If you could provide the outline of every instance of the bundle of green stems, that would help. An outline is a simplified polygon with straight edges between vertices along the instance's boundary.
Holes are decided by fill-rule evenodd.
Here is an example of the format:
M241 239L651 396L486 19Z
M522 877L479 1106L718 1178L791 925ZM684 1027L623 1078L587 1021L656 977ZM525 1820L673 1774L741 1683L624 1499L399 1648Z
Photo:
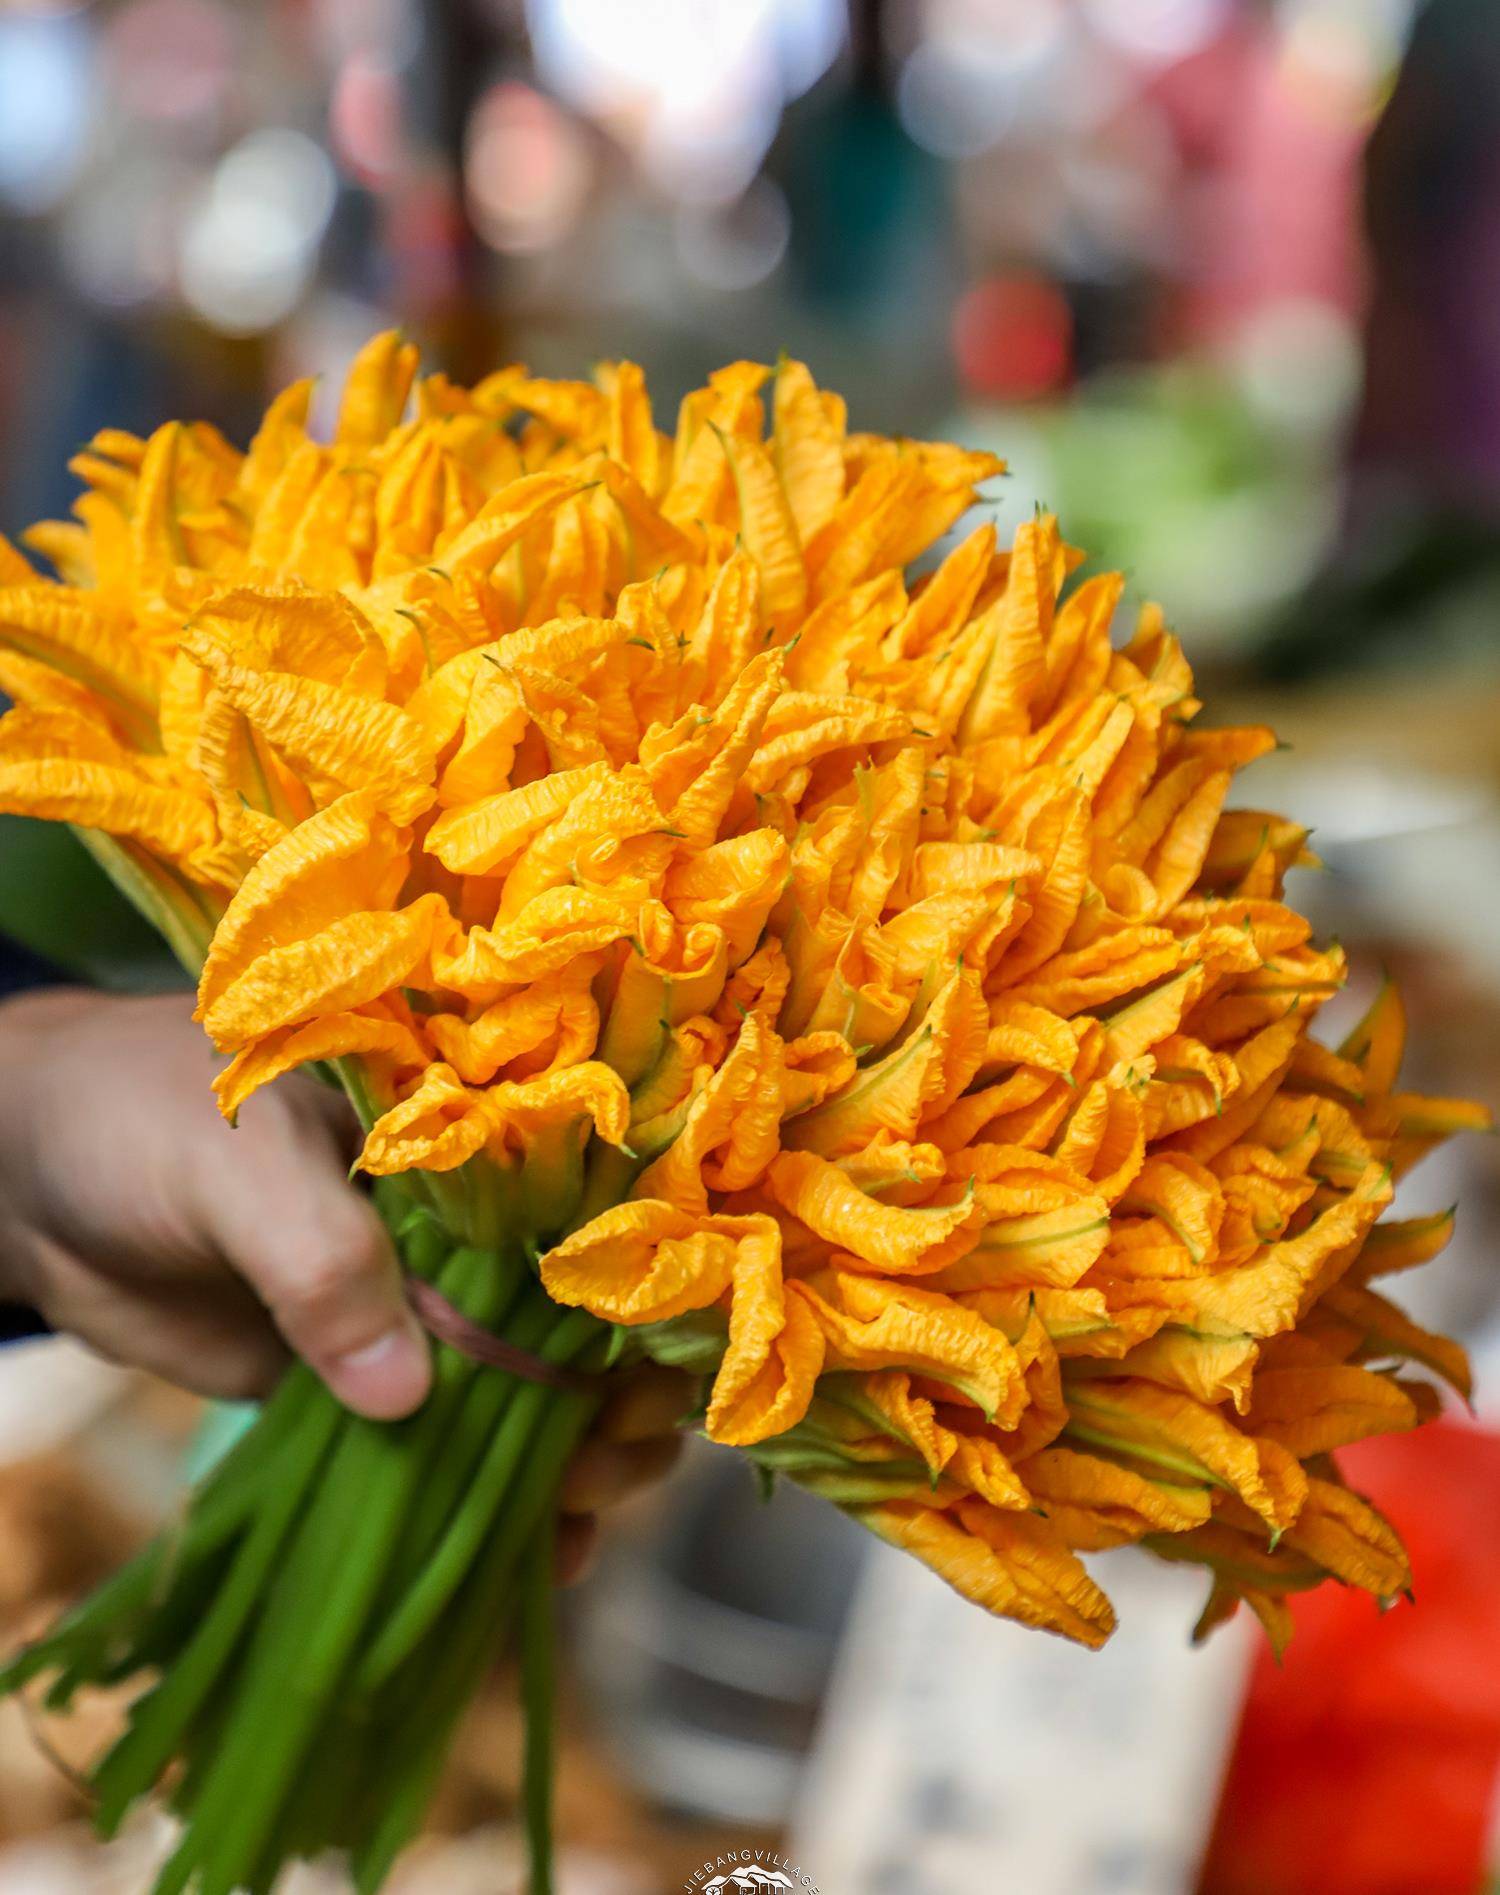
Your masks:
M347 1412L305 1364L292 1367L250 1428L192 1494L179 1520L55 1630L0 1672L0 1695L45 1676L47 1705L65 1708L79 1689L149 1677L120 1738L91 1773L97 1829L111 1836L137 1801L160 1786L183 1829L153 1895L267 1895L287 1859L343 1850L360 1895L376 1890L421 1822L458 1720L508 1637L518 1636L528 1726L525 1801L535 1895L550 1891L551 1619L553 1532L560 1479L601 1398L586 1374L541 1381L482 1363L445 1341L435 1341L432 1393L408 1420L375 1422ZM380 1181L376 1198L408 1273L427 1282L465 1318L554 1368L602 1368L610 1332L591 1315L554 1305L535 1278L536 1239L518 1223L524 1193L482 1158L448 1176Z

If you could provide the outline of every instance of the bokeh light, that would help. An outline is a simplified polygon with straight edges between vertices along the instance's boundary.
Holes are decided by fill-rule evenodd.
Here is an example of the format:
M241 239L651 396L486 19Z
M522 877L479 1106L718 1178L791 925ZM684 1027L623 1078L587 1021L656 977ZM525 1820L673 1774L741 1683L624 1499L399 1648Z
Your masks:
M108 22L105 43L112 99L128 113L146 121L165 121L203 131L205 117L219 108L235 75L238 37L232 15L213 0L130 0Z
M1320 436L1346 422L1361 392L1361 351L1357 328L1346 312L1314 298L1288 298L1262 306L1239 327L1230 356L1241 387L1256 412L1272 424L1295 434Z
M402 103L400 74L385 58L355 51L344 60L333 81L329 104L329 129L333 150L341 165L356 180L374 191L386 188L395 177L401 158Z
M1371 122L1380 102L1382 80L1389 54L1383 35L1370 33L1369 26L1339 0L1318 0L1291 9L1282 43L1283 72L1288 91L1309 112L1336 125L1362 129Z
M977 155L996 143L1024 111L1041 75L1066 45L1068 22L1059 0L932 0L923 15L923 35L904 62L897 83L897 102L903 126L916 143L944 158L957 159Z
M324 151L305 135L290 129L270 128L248 135L223 158L186 221L181 256L181 287L188 304L216 328L230 334L252 334L272 326L294 307L308 283L321 237L332 211L337 186L332 167Z
M509 80L495 84L476 108L466 139L465 182L470 210L479 233L496 250L517 253L535 252L558 242L575 221L590 187L591 166L587 147L576 126L554 102L529 85Z
M679 209L675 221L677 247L684 267L695 280L714 290L729 292L746 290L770 277L786 254L791 228L791 213L784 193L773 180L763 177L754 181L740 199L730 204L686 205Z
M1100 36L1136 59L1164 64L1187 57L1209 44L1231 23L1237 11L1233 0L1082 0L1083 16Z
M539 74L553 91L605 125L632 151L650 179L672 195L703 202L737 197L751 181L774 135L785 102L811 85L836 56L845 30L843 0L652 0L628 8L612 0L529 0L528 13Z
M81 192L64 208L57 233L59 255L69 280L85 298L107 308L124 310L163 298L175 288L178 228L182 202L192 186L179 167L159 155L135 154L110 168L88 192Z
M0 15L0 196L19 212L42 213L63 198L73 182L86 153L93 85L91 47L83 22L73 15L46 15L21 11Z

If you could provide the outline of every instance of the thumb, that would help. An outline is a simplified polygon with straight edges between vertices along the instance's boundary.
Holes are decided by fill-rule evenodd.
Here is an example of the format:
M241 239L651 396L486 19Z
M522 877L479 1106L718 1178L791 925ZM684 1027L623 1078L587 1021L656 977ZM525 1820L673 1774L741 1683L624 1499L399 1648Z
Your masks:
M432 1376L428 1341L405 1299L400 1267L392 1243L373 1207L343 1179L331 1154L327 1163L299 1166L295 1184L283 1171L274 1214L268 1216L263 1192L249 1204L242 1193L219 1196L217 1238L229 1262L248 1281L267 1308L288 1344L311 1365L339 1399L354 1411L379 1420L409 1415L426 1397Z

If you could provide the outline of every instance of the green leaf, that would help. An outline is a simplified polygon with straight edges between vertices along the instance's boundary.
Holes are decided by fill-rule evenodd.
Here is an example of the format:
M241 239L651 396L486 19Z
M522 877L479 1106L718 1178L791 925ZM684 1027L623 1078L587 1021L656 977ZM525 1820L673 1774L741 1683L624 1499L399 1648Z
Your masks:
M683 1314L664 1322L637 1326L633 1332L647 1355L658 1363L692 1373L707 1374L717 1369L727 1343L727 1318L721 1310L711 1309Z
M183 970L159 936L119 892L66 825L17 816L0 816L0 932L66 972L114 991L160 991L184 985Z

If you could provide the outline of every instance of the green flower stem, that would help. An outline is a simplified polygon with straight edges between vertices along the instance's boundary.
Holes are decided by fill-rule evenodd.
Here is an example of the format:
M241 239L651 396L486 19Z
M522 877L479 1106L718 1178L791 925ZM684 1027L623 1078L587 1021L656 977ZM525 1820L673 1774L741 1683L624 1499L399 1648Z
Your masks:
M389 1581L394 1596L399 1596L448 1523L494 1431L498 1418L518 1385L512 1376L468 1364L469 1374L441 1455L430 1469L404 1528L401 1547ZM545 1337L547 1312L555 1316L555 1307L537 1293L522 1262L514 1258L507 1268L504 1295L483 1309L467 1306L466 1314L528 1349Z
M351 1688L331 1707L317 1741L318 1769L304 1772L294 1798L281 1817L273 1842L277 1861L299 1854L314 1854L342 1838L366 1781L385 1757L388 1742L386 1693L374 1699ZM467 1360L440 1343L435 1345L439 1358L465 1385L455 1397L447 1433L429 1443L427 1464L409 1510L371 1622L379 1624L390 1600L400 1597L421 1555L445 1526L452 1504L447 1495L456 1468L465 1469L467 1448L460 1435L480 1390L510 1380ZM516 1254L507 1259L482 1258L488 1267L471 1275L455 1296L472 1320L500 1329L511 1329L514 1309L530 1279L523 1260ZM455 1286L445 1277L445 1291Z
M201 1895L231 1895L256 1859L361 1632L401 1522L402 1512L424 1460L407 1430L355 1422L346 1424L325 1477L269 1596L254 1640L247 1654L238 1705L180 1851L191 1867L201 1858ZM177 1884L168 1878L161 1894Z
M523 1806L531 1872L530 1895L552 1895L552 1820L555 1743L555 1641L554 1578L556 1499L547 1503L522 1557L520 1583L520 1664L525 1723Z
M416 1833L442 1767L455 1725L481 1683L486 1665L496 1651L506 1619L518 1561L555 1512L557 1494L565 1469L598 1404L592 1397L546 1391L550 1404L532 1449L457 1600L402 1671L415 1679L416 1691L394 1719L390 1746L369 1792L370 1807L376 1812L367 1843L354 1854L354 1879L359 1895L374 1895L400 1851ZM551 1720L550 1684L534 1703L522 1656L529 1752L542 1740L533 1723L540 1717L544 1734ZM533 1576L551 1585L551 1552L546 1553Z
M585 1165L583 1188L579 1204L566 1229L577 1229L607 1209L628 1197L632 1183L643 1167L644 1161L614 1146L600 1142L596 1143Z
M156 1895L268 1895L288 1859L348 1847L363 1887L374 1889L419 1823L457 1722L524 1598L528 1622L526 1688L531 1704L528 1819L540 1891L548 1887L546 1824L551 1676L545 1633L551 1523L565 1466L598 1403L593 1391L541 1384L481 1365L437 1342L430 1399L406 1422L377 1424L346 1413L310 1369L293 1369L252 1428L196 1490L182 1520L43 1641L0 1670L0 1692L47 1672L62 1699L82 1683L159 1673L134 1706L127 1730L96 1771L100 1827L113 1831L132 1804L177 1768L171 1803L186 1825ZM470 1318L558 1365L594 1357L606 1328L584 1312L559 1310L535 1282L516 1223L521 1202L516 1176L475 1162L458 1177L380 1181L377 1201L409 1271L431 1281Z
M356 1688L370 1690L379 1685L422 1639L457 1590L484 1539L512 1477L525 1456L532 1429L557 1392L539 1383L527 1383L515 1391L498 1429L450 1525L405 1598L386 1621L356 1674ZM565 1313L540 1348L543 1359L558 1365L571 1361L602 1332L602 1324L585 1312L576 1310Z
M358 1527L374 1513L384 1526L399 1527L410 1489L393 1494L392 1469L363 1483L335 1463L302 1543L296 1547L282 1585L296 1588L304 1574L323 1573L325 1590L307 1624L291 1611L294 1676L268 1652L253 1651L248 1665L250 1702L239 1714L194 1816L194 1829L205 1837L201 1895L228 1895L251 1875L256 1858L276 1855L270 1836L298 1762L303 1758L337 1688L338 1671L355 1646L379 1577L377 1559L366 1548L388 1544L366 1532L362 1545ZM422 1595L440 1615L489 1534L498 1560L513 1562L554 1490L562 1465L555 1448L532 1456L522 1485L531 1505L519 1498L495 1521L507 1482L472 1489L433 1569L440 1581ZM566 1459L593 1404L587 1398L528 1383L518 1392L499 1434L515 1442L512 1464L521 1458L534 1429L513 1419L519 1409L527 1422L552 1407L544 1437L561 1438ZM574 1311L560 1319L541 1349L550 1360L568 1360L598 1334L598 1324ZM366 1511L359 1523L347 1511L340 1522L339 1499L363 1487ZM337 1561L305 1550L309 1535L316 1548L322 1529L340 1550ZM490 1596L489 1623L494 1626L496 1599ZM255 1687L273 1681L254 1704ZM332 1593L326 1589L328 1571L336 1573ZM351 1530L357 1536L351 1548L343 1540Z
M370 1818L364 1837L354 1851L351 1866L357 1895L373 1895L383 1884L401 1850L415 1837L441 1774L456 1726L474 1695L507 1627L510 1603L499 1583L494 1558L481 1560L445 1624L443 1639L432 1638L422 1647L419 1663L403 1669L416 1672L417 1689L404 1695L401 1714L391 1723L388 1746L364 1795Z
M258 1422L200 1485L183 1520L155 1540L40 1641L23 1649L0 1673L0 1698L48 1671L59 1673L47 1696L48 1708L65 1709L77 1688L84 1683L111 1682L140 1668L133 1631L148 1613L156 1623L161 1606L239 1535L259 1502L269 1458L294 1429L317 1382L311 1371L299 1366L288 1372Z
M436 1462L414 1505L388 1585L384 1603L387 1611L394 1609L409 1590L464 1503L506 1411L524 1384L505 1372L483 1371L473 1374L441 1459ZM510 1311L504 1330L509 1341L532 1351L543 1343L557 1319L558 1311L533 1285Z
M219 1887L228 1895L254 1860L357 1641L400 1534L405 1508L441 1446L472 1367L452 1350L437 1351L433 1392L419 1413L404 1423L382 1424L344 1415L328 1393L321 1398L341 1421L337 1445L268 1595L247 1654L233 1720L193 1810L189 1830L163 1877L161 1893L183 1886L201 1859L203 1895ZM451 1253L437 1280L444 1293L461 1298L475 1274L495 1275L495 1259L461 1248Z
M426 1214L416 1219L400 1240L403 1262L410 1273L429 1280L434 1279L446 1261L453 1247L453 1240L433 1216ZM396 1194L386 1193L383 1197L384 1204L399 1207L402 1201ZM417 1208L407 1200L408 1211ZM403 1219L394 1219L397 1229Z
M101 1834L113 1836L131 1804L153 1784L176 1753L183 1729L206 1701L259 1603L270 1572L287 1539L308 1489L329 1451L340 1417L331 1402L315 1406L288 1453L279 1456L276 1481L236 1554L228 1576L192 1636L163 1679L133 1708L130 1726L96 1771L93 1782L98 1801L94 1820Z

